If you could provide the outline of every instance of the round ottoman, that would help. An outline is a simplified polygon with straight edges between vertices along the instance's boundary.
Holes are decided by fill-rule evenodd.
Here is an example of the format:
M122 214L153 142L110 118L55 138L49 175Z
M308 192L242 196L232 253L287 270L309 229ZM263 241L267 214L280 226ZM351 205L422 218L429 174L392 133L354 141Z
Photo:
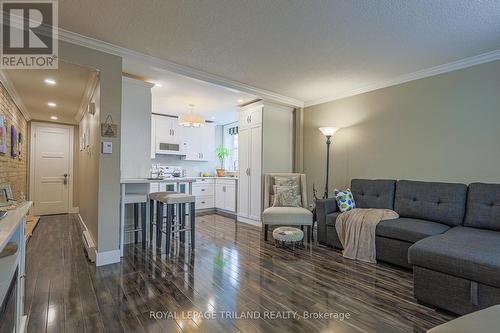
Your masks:
M280 245L284 245L291 244L295 249L295 245L302 242L304 235L303 231L297 228L291 227L279 227L273 230L273 237L275 240L275 244L276 246Z

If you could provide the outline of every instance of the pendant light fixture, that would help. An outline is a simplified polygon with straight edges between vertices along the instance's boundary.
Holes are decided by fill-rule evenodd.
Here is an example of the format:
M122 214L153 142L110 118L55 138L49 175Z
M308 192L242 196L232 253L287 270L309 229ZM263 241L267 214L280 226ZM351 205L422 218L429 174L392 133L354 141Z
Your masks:
M193 112L195 105L193 104L189 104L190 109L189 113L184 113L179 116L178 120L180 125L186 127L203 127L205 124L205 118L202 116Z

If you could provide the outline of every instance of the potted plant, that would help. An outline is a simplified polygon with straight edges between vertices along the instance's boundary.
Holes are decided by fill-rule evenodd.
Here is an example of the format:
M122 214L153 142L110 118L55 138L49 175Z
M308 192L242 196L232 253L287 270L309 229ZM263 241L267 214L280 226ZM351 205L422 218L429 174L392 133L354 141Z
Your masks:
M222 145L221 145L216 148L216 154L218 159L220 160L221 164L220 168L218 168L216 169L217 175L218 177L222 177L225 176L224 162L225 158L229 157L230 156L230 152L229 148L225 147Z

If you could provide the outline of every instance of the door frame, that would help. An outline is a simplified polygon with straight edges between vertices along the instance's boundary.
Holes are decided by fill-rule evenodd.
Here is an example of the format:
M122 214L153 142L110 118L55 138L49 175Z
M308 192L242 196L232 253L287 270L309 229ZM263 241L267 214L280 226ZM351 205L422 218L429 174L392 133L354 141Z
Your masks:
M29 164L29 199L34 203L34 189L35 179L34 178L35 162L34 154L36 146L35 131L35 127L45 127L60 128L69 129L70 133L69 144L70 144L69 155L69 169L70 175L69 179L68 202L67 213L73 213L77 208L73 207L73 179L76 175L73 175L74 169L73 163L74 157L74 126L55 123L44 122L34 121L30 121L30 141ZM36 205L34 210L36 213Z

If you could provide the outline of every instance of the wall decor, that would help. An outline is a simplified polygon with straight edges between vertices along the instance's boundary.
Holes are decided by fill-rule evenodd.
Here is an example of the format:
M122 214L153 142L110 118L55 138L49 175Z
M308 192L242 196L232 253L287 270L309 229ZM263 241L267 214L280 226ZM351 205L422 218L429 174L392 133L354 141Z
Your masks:
M17 130L15 126L13 124L11 127L11 157L16 157L18 154L18 141Z
M13 200L14 200L11 187L9 183L2 183L4 184L0 184L0 207L4 207L9 206L11 205Z
M6 117L2 115L0 115L0 153L5 154L7 153L8 146L7 141L7 132Z
M111 115L108 115L104 123L101 123L101 136L103 137L116 138L118 129L117 125L115 124L114 123Z
M18 141L17 139L18 145L18 157L20 160L23 154L23 135L20 131L18 134Z

